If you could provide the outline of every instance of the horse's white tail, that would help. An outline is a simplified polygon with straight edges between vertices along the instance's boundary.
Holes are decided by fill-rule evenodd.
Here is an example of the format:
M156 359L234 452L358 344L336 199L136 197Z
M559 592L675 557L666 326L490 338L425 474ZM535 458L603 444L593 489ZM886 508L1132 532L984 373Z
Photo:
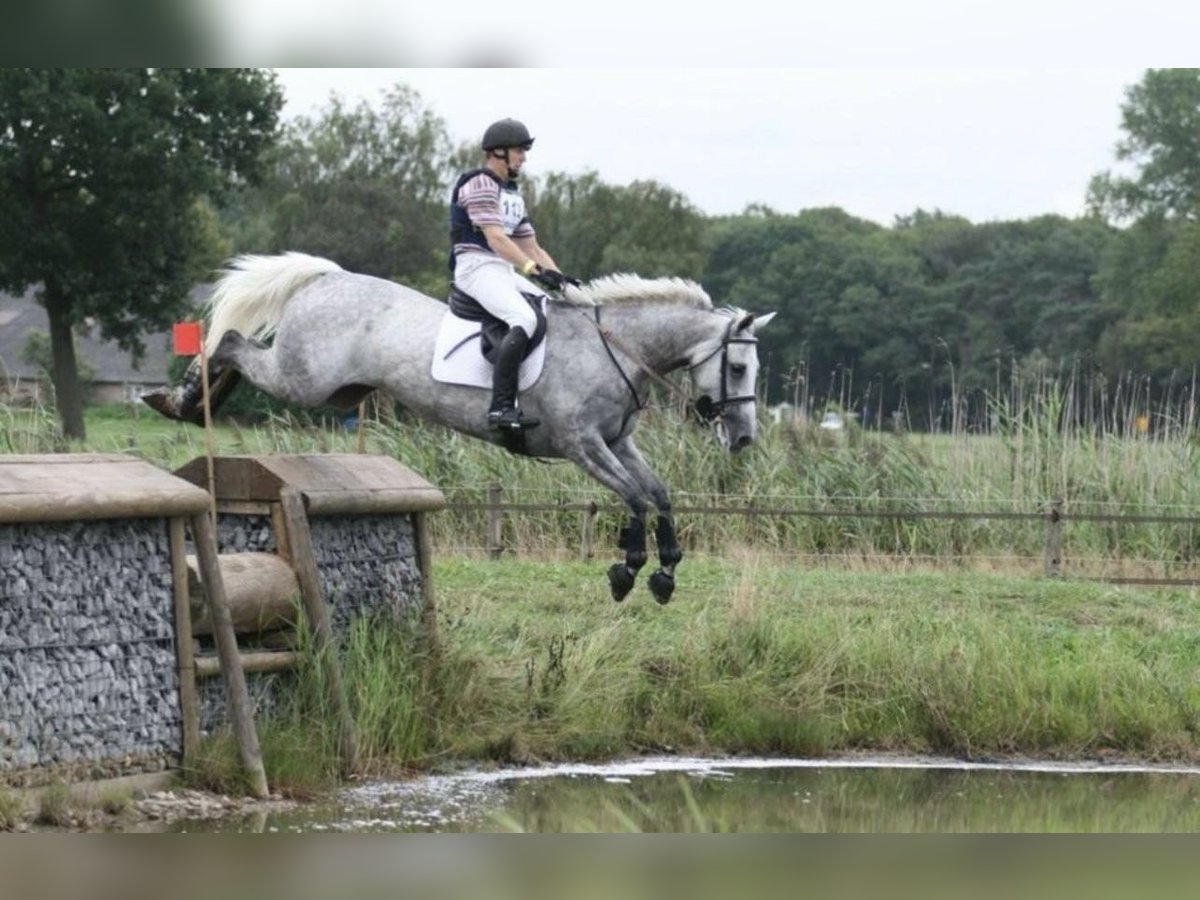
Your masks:
M291 252L276 256L244 255L233 259L227 266L228 271L220 278L208 303L209 323L205 341L205 352L211 355L226 332L234 330L251 339L264 339L270 336L282 317L284 305L290 297L320 275L341 270L340 266L329 260L300 253Z

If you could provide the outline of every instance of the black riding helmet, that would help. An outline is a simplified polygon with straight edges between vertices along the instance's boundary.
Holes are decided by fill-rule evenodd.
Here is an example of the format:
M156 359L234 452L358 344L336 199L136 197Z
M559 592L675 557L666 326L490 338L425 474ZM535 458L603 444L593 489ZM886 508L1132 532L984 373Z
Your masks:
M482 148L486 153L496 149L512 147L520 147L526 150L530 149L534 141L525 125L519 121L510 118L506 118L493 123L485 131L482 141Z

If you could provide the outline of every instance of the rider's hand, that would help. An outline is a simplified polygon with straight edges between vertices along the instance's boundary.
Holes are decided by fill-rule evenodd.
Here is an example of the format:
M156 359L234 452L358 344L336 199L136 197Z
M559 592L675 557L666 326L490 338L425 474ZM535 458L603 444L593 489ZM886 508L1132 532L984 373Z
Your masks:
M543 286L549 289L557 291L561 290L565 282L564 276L556 270L552 269L538 267L529 277Z

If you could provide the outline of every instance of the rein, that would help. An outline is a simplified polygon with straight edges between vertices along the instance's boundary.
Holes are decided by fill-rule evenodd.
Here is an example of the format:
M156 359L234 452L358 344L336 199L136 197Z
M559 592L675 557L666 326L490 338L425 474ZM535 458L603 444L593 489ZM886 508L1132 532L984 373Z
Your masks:
M600 305L594 306L594 325L608 354L634 399L636 407L635 413L648 406L649 396L645 402L639 398L631 381L616 357L612 350L614 346L635 363L639 369L661 385L669 392L686 402L689 397L675 385L650 367L612 334L611 330L600 326Z

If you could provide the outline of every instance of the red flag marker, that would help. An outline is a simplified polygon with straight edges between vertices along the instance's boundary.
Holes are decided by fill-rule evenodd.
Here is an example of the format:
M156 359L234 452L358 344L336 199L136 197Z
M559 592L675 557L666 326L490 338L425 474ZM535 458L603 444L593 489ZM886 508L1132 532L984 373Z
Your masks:
M189 356L198 355L201 351L201 322L183 322L173 324L172 332L173 346L174 355Z

